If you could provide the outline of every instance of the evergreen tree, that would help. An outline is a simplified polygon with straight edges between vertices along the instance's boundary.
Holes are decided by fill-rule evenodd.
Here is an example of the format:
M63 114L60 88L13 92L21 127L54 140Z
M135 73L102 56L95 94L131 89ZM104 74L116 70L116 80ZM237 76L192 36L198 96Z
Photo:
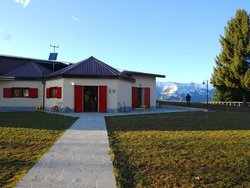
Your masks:
M235 17L230 19L227 24L224 35L220 37L221 48L221 52L215 59L216 63L216 67L214 67L214 71L211 80L213 84L217 89L219 93L219 91L236 92L242 95L242 99L245 105L247 104L247 93L250 89L250 66L249 68L250 60L250 17L245 10L239 9L236 13Z
M232 101L234 100L232 96L232 93L230 92L218 89L215 89L214 95L213 97L213 101L221 101L225 102Z

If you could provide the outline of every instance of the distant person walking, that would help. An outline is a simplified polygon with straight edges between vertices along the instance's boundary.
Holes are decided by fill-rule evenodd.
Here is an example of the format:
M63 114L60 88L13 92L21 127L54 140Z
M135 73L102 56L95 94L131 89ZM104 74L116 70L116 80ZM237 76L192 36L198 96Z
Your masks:
M191 96L187 93L186 97L187 105L190 105Z

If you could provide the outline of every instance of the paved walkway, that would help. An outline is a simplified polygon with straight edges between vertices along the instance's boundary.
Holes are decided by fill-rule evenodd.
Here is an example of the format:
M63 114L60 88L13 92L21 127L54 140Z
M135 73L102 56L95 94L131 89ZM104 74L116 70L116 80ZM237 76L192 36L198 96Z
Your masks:
M72 188L111 188L116 187L115 178L113 172L113 166L109 154L109 145L104 116L127 115L140 114L163 113L170 112L193 111L198 109L169 108L167 109L160 109L152 111L135 111L127 113L75 113L63 114L68 116L80 117L50 149L32 169L27 174L21 182L17 186L17 188L45 188L49 187Z
M113 174L113 166L108 153L109 147L106 127L103 115L97 114L86 114L78 119L65 133L56 143L28 173L17 187L20 188L31 188L56 187L61 188L65 187L72 188L93 188L91 187L109 188L116 187L115 178Z

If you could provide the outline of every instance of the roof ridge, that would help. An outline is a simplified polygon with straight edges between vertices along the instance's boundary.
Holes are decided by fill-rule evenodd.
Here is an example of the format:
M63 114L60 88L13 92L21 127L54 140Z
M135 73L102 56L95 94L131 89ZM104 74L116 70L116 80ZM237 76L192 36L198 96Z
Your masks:
M41 74L41 76L44 76L44 73L49 72L51 71L47 68L35 62L31 62L34 63L32 64L36 66L35 67Z
M77 67L81 65L81 63L84 63L92 57L92 56L86 59L76 63L68 66L69 67L65 67L66 70L64 70L61 72L59 73L61 74L65 73L71 69Z
M118 74L112 70L113 69L114 69L118 72L120 73L120 71L119 71L113 67L112 67L101 61L93 57L97 62L98 63L101 65L105 66L105 68L112 68L112 69L108 69L114 74L120 76L120 74Z
M40 69L37 65L37 64L31 61L31 65L40 73L40 76L42 76L42 70L40 70Z

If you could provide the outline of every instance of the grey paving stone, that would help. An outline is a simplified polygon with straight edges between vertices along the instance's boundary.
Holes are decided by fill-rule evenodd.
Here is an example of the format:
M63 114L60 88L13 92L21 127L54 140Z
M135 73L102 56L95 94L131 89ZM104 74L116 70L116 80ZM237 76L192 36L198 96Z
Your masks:
M109 188L116 187L115 178L113 172L113 166L108 154L109 148L108 140L105 122L103 115L97 115L89 114L78 119L55 144L28 173L20 183L16 187L20 188L35 187L80 187L78 188L87 187L98 187ZM100 175L100 171L108 174L106 175Z

